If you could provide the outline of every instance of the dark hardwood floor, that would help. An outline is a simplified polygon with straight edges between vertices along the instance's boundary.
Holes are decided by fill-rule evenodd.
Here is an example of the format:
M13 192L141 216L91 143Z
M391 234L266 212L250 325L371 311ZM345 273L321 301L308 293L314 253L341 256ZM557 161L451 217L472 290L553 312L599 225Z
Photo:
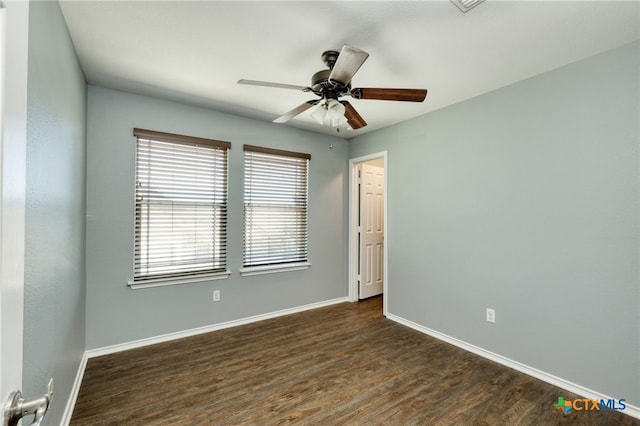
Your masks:
M578 396L425 335L382 317L381 296L357 303L346 303L96 358L89 359L71 423L77 425L273 425L288 424L355 425L640 425L640 421L615 411L571 411L566 415L553 407L560 395L570 401Z

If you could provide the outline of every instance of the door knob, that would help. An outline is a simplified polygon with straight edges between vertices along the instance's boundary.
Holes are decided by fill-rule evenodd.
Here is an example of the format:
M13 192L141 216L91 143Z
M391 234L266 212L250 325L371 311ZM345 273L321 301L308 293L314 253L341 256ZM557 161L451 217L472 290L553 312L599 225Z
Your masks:
M18 390L11 393L5 407L5 412L3 422L3 426L16 426L21 418L31 415L35 416L31 425L36 426L40 425L49 406L51 401L51 393L48 393L39 397L26 400L22 397L22 391Z

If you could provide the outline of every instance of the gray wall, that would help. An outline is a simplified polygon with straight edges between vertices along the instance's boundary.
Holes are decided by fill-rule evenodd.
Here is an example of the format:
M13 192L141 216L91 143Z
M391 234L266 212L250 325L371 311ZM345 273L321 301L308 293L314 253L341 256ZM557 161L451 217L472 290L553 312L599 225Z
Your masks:
M346 225L347 143L341 139L213 111L90 86L88 95L87 226L87 350L257 315L346 296ZM229 279L155 288L132 290L126 284L132 277L134 210L134 176L135 140L131 133L134 127L229 141L233 144L230 152L229 183L228 265L233 274ZM309 255L312 266L308 270L247 277L238 276L242 258L243 170L243 143L310 153L312 157L310 164ZM213 289L221 289L221 302L211 301Z
M29 46L27 102L27 143L24 330L24 354L23 393L28 397L45 393L49 378L54 377L55 398L46 418L48 424L59 424L85 347L85 192L86 84L57 2L30 2L29 15Z
M410 121L350 140L350 159L388 149L388 186L389 313L602 393L640 406L640 362L639 225L639 46L636 42ZM496 309L496 324L484 320L486 307Z

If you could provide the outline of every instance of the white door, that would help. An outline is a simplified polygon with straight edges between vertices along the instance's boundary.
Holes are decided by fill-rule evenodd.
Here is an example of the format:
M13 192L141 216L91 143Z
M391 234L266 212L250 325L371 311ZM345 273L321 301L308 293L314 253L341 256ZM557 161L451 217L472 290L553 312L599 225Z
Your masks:
M362 163L360 171L361 182L360 187L360 261L359 298L363 299L383 293L383 272L384 216L384 168Z
M24 182L26 138L26 40L22 40L28 20L28 4L20 2L9 2L4 9L0 1L0 399L0 419L4 418L4 407L10 392L21 389L22 379L24 257ZM16 34L22 34L19 41L14 44ZM13 85L7 84L8 80L17 82Z

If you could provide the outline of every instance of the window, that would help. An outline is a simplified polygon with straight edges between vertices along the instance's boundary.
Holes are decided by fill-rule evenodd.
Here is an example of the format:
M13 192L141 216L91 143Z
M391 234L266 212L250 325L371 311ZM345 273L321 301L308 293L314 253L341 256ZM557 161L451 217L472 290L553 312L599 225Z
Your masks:
M131 286L135 288L171 284L201 279L226 278L229 274L226 263L227 223L227 172L230 143L139 129L134 129L136 141L134 275Z
M307 255L308 164L311 155L246 145L244 149L245 166L244 171L244 234L243 275L308 268Z

